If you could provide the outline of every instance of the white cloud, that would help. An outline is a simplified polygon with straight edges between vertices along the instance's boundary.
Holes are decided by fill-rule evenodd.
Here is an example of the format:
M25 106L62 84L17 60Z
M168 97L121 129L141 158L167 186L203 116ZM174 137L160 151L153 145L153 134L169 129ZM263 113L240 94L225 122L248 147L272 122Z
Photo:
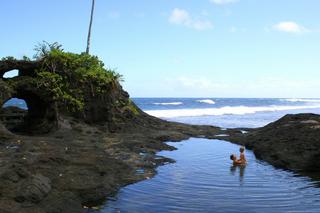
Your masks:
M304 27L294 22L290 21L286 21L273 25L273 29L277 30L278 31L290 33L296 33L296 34L308 32L310 30L308 30Z
M198 30L205 30L210 29L213 27L211 22L207 20L198 20L194 18L190 15L188 11L181 9L177 8L173 10L169 18L169 22L173 24L180 25L181 25Z
M215 4L222 5L236 2L239 0L211 0L209 1Z
M176 24L182 24L190 21L191 18L188 12L184 10L180 9L177 9L177 8L173 10L169 19L170 22Z
M210 89L225 88L226 86L227 85L215 82L214 82L204 77L200 77L196 78L192 77L178 77L178 78L174 80L178 85L181 85L186 88L195 89Z

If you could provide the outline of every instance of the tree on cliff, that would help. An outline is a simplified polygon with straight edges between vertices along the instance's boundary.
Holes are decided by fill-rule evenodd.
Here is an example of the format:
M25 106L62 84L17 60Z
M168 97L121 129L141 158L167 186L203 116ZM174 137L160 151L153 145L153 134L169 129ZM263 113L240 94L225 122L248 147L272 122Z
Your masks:
M89 54L90 44L91 36L91 32L93 17L94 10L95 4L95 0L92 0L91 14L90 19L88 34L87 40L87 44L86 53Z

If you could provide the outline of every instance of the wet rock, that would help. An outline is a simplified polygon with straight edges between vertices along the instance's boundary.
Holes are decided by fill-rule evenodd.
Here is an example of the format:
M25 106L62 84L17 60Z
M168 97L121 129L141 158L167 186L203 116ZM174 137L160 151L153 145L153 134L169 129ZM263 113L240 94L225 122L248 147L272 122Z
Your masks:
M8 170L1 175L1 179L10 181L14 183L17 183L20 179L19 175L13 170Z
M42 200L47 196L51 189L51 183L50 179L40 174L36 174L38 175L34 175L21 183L17 195L15 199L17 202L21 202L38 203Z
M73 193L69 191L65 191L61 193L57 192L58 191L54 191L42 202L44 203L40 206L44 209L46 213L80 213L84 212L82 207L81 202L77 196Z
M0 200L0 212L3 213L15 213L19 212L20 209L21 211L19 204L16 202L12 200Z
M319 124L320 122L315 120L302 120L304 121L300 121L300 123L305 124Z
M238 137L230 138L235 142L245 145L254 151L257 157L270 163L275 166L293 170L299 172L320 172L320 131L313 127L320 122L320 115L312 114L297 114L295 115L287 115L277 121L267 125L264 127L250 130L248 133Z

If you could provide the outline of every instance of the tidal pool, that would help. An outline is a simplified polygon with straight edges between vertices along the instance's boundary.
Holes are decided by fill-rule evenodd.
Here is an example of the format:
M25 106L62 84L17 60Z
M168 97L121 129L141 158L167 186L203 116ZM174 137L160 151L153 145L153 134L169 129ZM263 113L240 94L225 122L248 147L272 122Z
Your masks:
M209 213L287 213L320 213L320 191L319 184L307 177L301 177L291 172L275 168L267 163L257 160L251 151L246 150L246 156L249 164L245 167L236 167L232 166L229 156L233 153L239 155L239 146L225 141L219 140L195 139L194 138L183 142L169 144L178 148L176 151L163 151L158 154L175 159L177 163L162 166L157 169L158 173L154 178L136 183L123 188L119 192L116 197L109 199L104 207L98 212L103 213Z

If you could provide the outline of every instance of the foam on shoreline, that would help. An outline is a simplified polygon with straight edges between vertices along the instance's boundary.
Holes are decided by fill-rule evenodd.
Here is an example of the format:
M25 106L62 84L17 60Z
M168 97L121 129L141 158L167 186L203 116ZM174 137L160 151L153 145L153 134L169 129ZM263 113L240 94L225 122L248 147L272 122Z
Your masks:
M290 110L307 109L311 109L320 108L320 105L288 106L278 106L272 105L274 106L253 107L243 106L235 106L233 107L229 106L218 108L212 108L184 109L161 110L146 110L145 112L153 116L162 118L185 117L206 116L229 115L236 115L253 114L259 112L268 112L281 111Z

